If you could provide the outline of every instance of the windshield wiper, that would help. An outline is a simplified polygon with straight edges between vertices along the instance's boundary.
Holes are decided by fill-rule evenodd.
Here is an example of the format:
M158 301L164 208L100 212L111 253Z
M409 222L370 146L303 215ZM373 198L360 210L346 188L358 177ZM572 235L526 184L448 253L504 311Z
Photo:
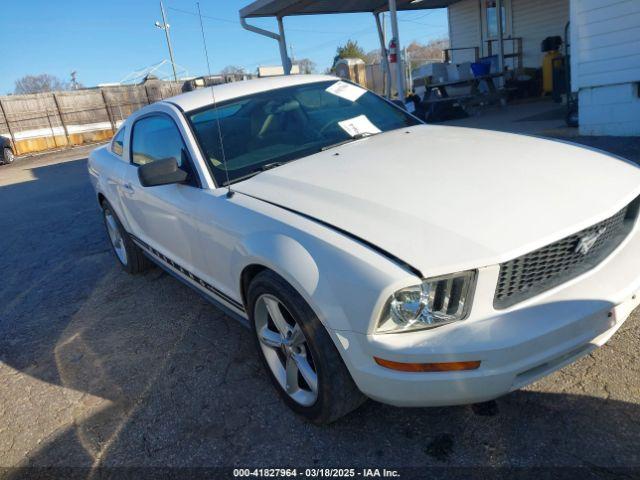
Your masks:
M275 168L281 166L288 162L272 162L261 166L253 170L252 173L258 173Z
M258 167L252 170L248 173L240 177L235 178L229 182L225 182L222 186L226 186L229 184L238 182L252 177L260 173L283 165L289 162L272 162Z
M323 151L337 147L350 143L354 141L373 136L379 133L359 133L348 139L332 144L322 147L319 151Z

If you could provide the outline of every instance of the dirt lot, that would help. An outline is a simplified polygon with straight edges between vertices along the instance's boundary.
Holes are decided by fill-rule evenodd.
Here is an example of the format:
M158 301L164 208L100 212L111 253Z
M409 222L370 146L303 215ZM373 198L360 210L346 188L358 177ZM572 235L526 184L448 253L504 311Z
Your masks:
M400 409L371 402L338 423L322 428L309 425L290 412L278 398L261 368L248 331L159 269L137 278L120 271L111 253L86 171L87 148L19 160L14 165L0 168L0 279L0 466L81 466L86 477L94 467L346 466L427 467L505 466L510 467L582 467L581 477L597 478L635 475L615 467L640 467L640 311L636 311L610 343L577 363L521 391L480 407ZM588 143L640 160L640 141L584 139ZM0 475L12 477L19 472L6 468Z

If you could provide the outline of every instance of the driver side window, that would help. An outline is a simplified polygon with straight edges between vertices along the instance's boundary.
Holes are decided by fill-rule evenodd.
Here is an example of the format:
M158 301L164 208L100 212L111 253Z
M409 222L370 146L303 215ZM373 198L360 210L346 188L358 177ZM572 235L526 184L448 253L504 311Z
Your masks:
M181 134L174 122L170 117L163 115L153 115L139 120L134 124L132 134L132 142L131 153L132 163L136 165L142 165L156 161L174 158L179 166L183 166L183 151L186 150Z

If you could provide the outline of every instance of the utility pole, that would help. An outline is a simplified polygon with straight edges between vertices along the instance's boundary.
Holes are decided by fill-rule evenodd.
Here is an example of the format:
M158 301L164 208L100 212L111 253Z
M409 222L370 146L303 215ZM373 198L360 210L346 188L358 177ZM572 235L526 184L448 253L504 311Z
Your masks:
M503 19L503 0L496 0L495 4L496 12L497 27L498 39L498 59L499 71L501 75L504 75L505 70L504 59L504 44ZM502 76L498 78L499 85L502 86L504 77Z
M407 47L405 46L403 50L404 52L404 71L405 77L408 81L407 92L413 92L413 81L411 73L411 57Z
M70 85L72 90L77 90L79 86L77 80L77 71L72 71L70 75L71 77L71 81Z
M390 99L391 97L391 91L393 82L392 79L392 73L390 69L390 65L388 59L388 50L387 34L386 17L384 11L379 15L381 16L382 38L382 44L383 48L381 52L382 56L382 63L387 74L383 75L383 87L386 97Z
M171 43L169 30L170 26L166 20L166 15L164 7L162 0L160 0L160 6L162 18L162 23L156 21L155 26L165 32L167 44L169 52L170 59L173 71L174 81L178 82L177 75L172 46Z
M397 80L398 99L404 103L405 99L404 70L402 58L400 50L401 49L401 45L399 37L399 32L397 12L397 0L389 0L389 11L391 23L392 35L396 43L396 48L398 51L397 62L395 65Z

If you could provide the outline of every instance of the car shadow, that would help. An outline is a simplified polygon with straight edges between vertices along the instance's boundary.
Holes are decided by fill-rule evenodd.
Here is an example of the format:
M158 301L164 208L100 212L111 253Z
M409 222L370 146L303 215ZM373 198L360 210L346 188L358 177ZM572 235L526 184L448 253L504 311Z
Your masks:
M441 408L399 409L371 401L345 418L325 428L308 424L284 406L262 369L249 331L200 298L197 294L157 268L137 277L120 271L109 248L94 197L86 177L84 161L34 169L35 180L0 187L0 201L9 201L13 210L0 218L0 227L7 233L0 240L3 249L2 270L4 284L0 297L0 419L4 424L5 444L0 465L28 468L8 471L9 478L35 475L34 467L74 467L73 473L87 479L110 474L101 468L139 467L153 473L152 467L187 468L221 466L276 466L497 467L584 467L583 477L616 475L616 467L639 466L640 410L638 394L610 396L608 377L622 384L638 385L638 359L605 365L596 353L548 381L482 405ZM620 334L638 336L637 317ZM563 305L570 311L588 306L586 301ZM60 470L45 470L55 476Z
M84 393L67 407L78 411L78 416L68 425L55 432L21 462L22 467L51 466L85 467L79 471L89 478L106 467L169 467L175 469L218 466L339 466L432 467L509 466L581 467L603 479L603 473L617 474L616 467L637 466L640 459L637 447L640 436L640 404L574 393L546 391L518 391L487 404L444 408L399 409L370 401L354 413L327 427L311 426L286 408L264 375L248 331L192 295L166 275L150 274L138 280L138 288L118 271L111 271L81 309L73 316L55 345L50 377L58 376L62 389L48 394ZM121 302L136 297L134 310ZM121 287L131 287L130 297L122 297ZM105 300L113 300L105 311Z

